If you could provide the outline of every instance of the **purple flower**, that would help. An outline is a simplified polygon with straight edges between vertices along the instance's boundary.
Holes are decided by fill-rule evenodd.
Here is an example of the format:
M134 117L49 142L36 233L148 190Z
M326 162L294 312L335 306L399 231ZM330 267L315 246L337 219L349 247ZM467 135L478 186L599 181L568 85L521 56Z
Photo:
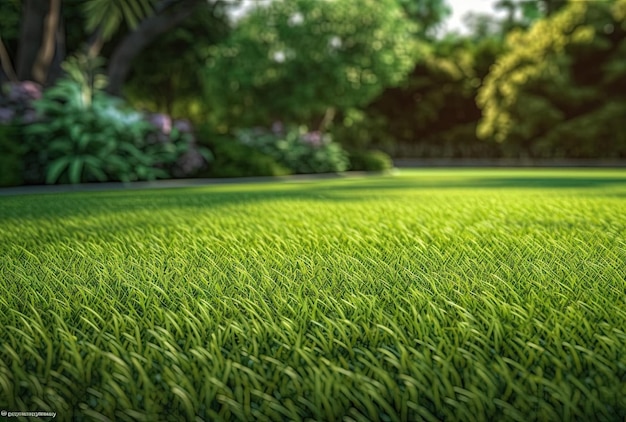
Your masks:
M177 168L173 172L176 177L182 177L187 176L199 169L205 164L205 160L197 149L190 149L180 157L177 161Z
M320 131L313 131L313 132L309 132L302 135L301 139L303 142L308 144L312 146L318 147L322 145L323 137Z
M160 113L156 113L149 116L148 121L153 125L160 131L165 134L170 134L172 127L172 122L170 117L164 114Z
M182 133L188 133L192 132L193 128L191 124L188 120L184 120L180 119L179 120L175 120L173 125L176 129Z
M26 110L22 116L22 123L28 124L36 122L39 118L38 114L35 110L29 109L30 110Z
M23 81L16 83L10 84L10 90L8 96L11 101L15 101L19 102L40 99L42 95L42 90L40 85L34 82L30 81Z
M8 123L12 121L14 117L15 113L12 109L6 108L0 108L0 123Z
M279 134L283 133L284 129L283 123L279 121L275 121L272 125L271 129L274 134Z
M145 139L147 144L151 145L156 144L164 144L169 142L170 140L168 136L159 131L155 131L148 134Z

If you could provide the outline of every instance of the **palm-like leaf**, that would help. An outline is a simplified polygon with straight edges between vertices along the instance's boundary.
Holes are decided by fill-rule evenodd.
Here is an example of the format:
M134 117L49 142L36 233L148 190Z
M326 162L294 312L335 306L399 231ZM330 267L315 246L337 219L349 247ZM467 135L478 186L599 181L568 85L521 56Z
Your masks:
M100 27L104 39L110 38L118 28L121 22L124 21L132 28L136 27L141 19L150 14L153 10L154 0L86 0L83 4L83 9L86 19L86 30L93 31Z
M51 163L48 167L46 171L46 184L52 184L56 182L64 171L65 171L73 158L70 156L63 156L56 160Z

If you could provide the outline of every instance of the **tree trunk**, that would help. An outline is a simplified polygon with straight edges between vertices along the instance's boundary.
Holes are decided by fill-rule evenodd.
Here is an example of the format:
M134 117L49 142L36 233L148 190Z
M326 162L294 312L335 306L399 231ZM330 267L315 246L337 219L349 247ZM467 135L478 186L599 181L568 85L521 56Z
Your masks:
M57 44L56 39L60 18L61 0L49 0L50 7L44 22L44 30L40 48L37 54L33 67L32 73L35 81L43 85L47 82L51 63L54 57Z
M104 43L104 39L102 35L102 30L99 26L91 35L87 41L86 52L89 57L95 57L99 55L101 50Z
M327 108L323 118L322 119L318 127L318 131L325 132L333 121L336 114L336 110L334 107L331 107Z
M44 29L44 21L50 10L50 0L24 0L22 7L22 13L19 44L17 56L16 67L17 76L19 80L33 80L33 68L43 41Z
M57 29L55 53L49 69L47 81L48 85L54 84L64 73L61 65L65 60L67 56L65 30L65 20L61 12Z
M175 9L166 7L156 7L157 13L141 21L137 28L126 36L122 40L115 48L110 59L108 69L108 85L107 90L110 94L119 96L123 85L129 73L133 59L147 46L152 42L160 35L166 32L180 23L188 17L192 15L194 8L203 0L189 0L184 2L180 2ZM168 6L175 3L167 0L162 2Z
M13 67L9 54L6 49L1 37L0 35L0 61L2 68L3 72L6 76L9 81L13 82L17 82L18 80ZM2 82L0 79L0 83Z

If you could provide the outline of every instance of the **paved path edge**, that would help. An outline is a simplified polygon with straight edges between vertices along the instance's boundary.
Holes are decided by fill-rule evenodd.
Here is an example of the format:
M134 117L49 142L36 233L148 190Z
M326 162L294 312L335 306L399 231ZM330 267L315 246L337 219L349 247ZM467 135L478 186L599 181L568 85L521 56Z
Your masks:
M257 177L219 178L172 179L164 180L133 182L124 183L120 182L93 183L69 185L38 185L7 187L0 188L0 196L8 196L38 194L52 194L82 192L121 191L133 190L156 189L183 188L209 186L213 185L288 182L310 181L331 179L354 178L390 174L394 173L396 169L385 172L360 172L354 171L339 173L307 174L300 175Z

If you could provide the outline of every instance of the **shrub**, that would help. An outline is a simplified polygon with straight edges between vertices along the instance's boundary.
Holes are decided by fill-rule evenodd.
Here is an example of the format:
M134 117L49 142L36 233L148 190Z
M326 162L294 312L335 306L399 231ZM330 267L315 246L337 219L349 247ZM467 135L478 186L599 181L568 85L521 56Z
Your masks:
M93 63L84 63L78 59L70 62L65 66L69 75L47 90L35 104L41 120L26 127L26 178L28 182L39 183L73 183L99 181L119 181L152 180L157 178L184 177L192 174L212 158L208 150L197 146L190 125L183 121L173 121L166 115L146 115L124 107L124 103L119 99L108 95L101 91L101 79L84 76L86 72L92 72ZM81 66L86 66L87 70L81 70Z
M265 176L281 176L291 174L291 170L277 162L275 159L268 155L262 153L249 146L240 144L232 140L230 141L222 141L214 145L215 159L212 163L211 168L207 175L214 177L242 177Z
M303 174L312 173L338 172L345 171L348 167L347 154L340 145L332 141L330 134L325 134L318 131L309 132L305 127L293 127L285 129L280 123L275 123L271 130L260 128L247 129L238 131L236 135L240 144L248 146L275 159L280 164L290 169L295 173Z
M359 150L361 151L373 148L388 152L392 151L396 141L394 134L389 134L389 122L387 118L379 113L370 113L366 111L353 108L338 114L330 129L334 140L348 150Z
M145 116L151 124L153 128L146 138L147 143L151 145L174 145L177 152L177 158L173 161L170 160L168 165L164 162L159 163L158 166L163 167L174 177L182 178L196 175L201 169L206 168L206 164L212 160L213 156L209 149L197 144L193 126L188 120L180 119L173 120L165 114L156 113Z
M0 124L9 124L13 123L26 124L33 122L37 118L34 106L34 101L40 99L42 95L42 90L40 85L31 81L24 81L15 83L9 83L3 86L4 95L0 95Z
M4 125L0 124L0 186L14 186L23 184L22 172L23 168L22 157L22 149L19 142L17 125Z
M0 186L13 186L23 184L24 157L23 136L23 128L28 124L36 121L37 117L33 102L41 97L42 93L40 84L28 81L13 83L7 83L2 88L3 92L0 96Z
M459 158L480 157L484 154L500 154L499 147L490 146L476 137L476 125L481 116L475 100L478 89L489 68L503 49L503 43L494 39L485 39L475 42L465 38L450 37L432 43L429 49L418 61L412 72L401 86L388 88L364 108L347 110L337 114L332 127L334 139L349 150L359 150L374 149L383 151L397 158L406 153L413 157Z
M147 153L138 148L150 130L150 124L144 121L139 113L120 110L120 103L117 99L98 93L89 98L83 97L79 83L69 80L62 80L55 86L45 91L44 96L35 103L42 120L26 127L26 141L29 163L28 180L34 182L41 182L43 177L46 183L68 182L72 183L115 180L127 181L169 176L164 170L155 168L156 155Z
M356 152L351 152L349 156L350 160L350 170L367 171L385 171L393 168L393 163L391 157L387 154L381 151L360 151Z

